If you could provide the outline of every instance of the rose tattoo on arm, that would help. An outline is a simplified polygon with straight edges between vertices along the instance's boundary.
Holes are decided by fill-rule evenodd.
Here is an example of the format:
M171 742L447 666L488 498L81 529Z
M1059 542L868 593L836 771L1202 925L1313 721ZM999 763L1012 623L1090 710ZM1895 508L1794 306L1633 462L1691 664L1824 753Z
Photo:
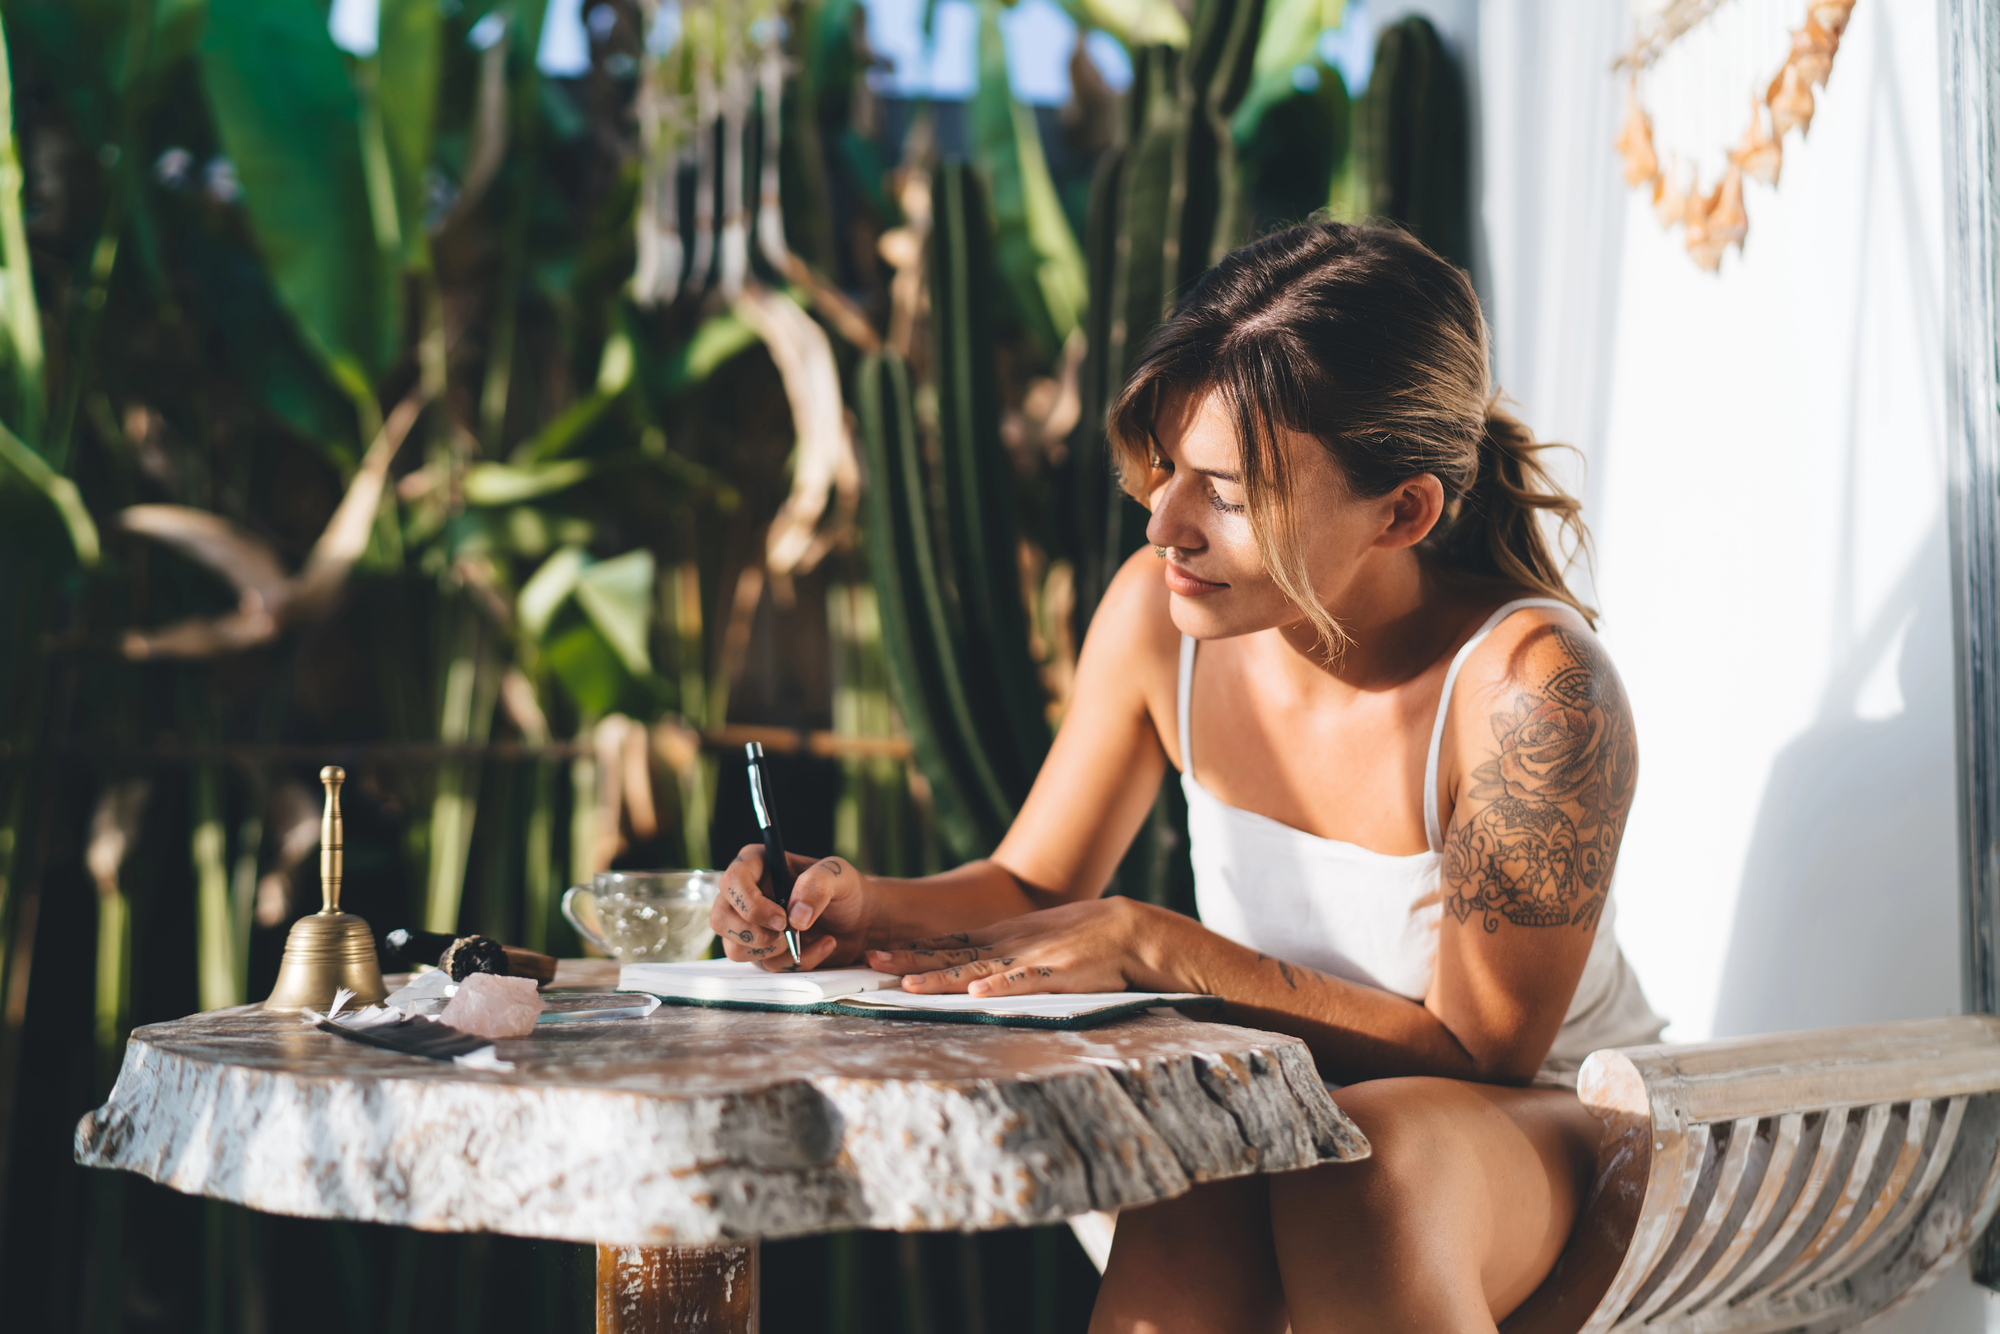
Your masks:
M1461 923L1478 913L1487 932L1496 931L1502 918L1521 926L1595 926L1608 894L1609 880L1636 785L1637 749L1629 706L1616 675L1594 638L1557 626L1550 629L1552 649L1537 647L1533 661L1547 665L1542 679L1490 718L1499 753L1474 769L1444 851L1444 876L1451 893L1445 905Z

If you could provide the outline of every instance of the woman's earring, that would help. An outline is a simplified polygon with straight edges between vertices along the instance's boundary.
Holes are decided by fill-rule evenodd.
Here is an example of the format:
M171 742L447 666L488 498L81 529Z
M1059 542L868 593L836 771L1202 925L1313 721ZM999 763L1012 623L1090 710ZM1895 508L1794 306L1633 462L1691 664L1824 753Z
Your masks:
M1157 558L1166 559L1168 555L1168 547L1155 545L1152 549Z

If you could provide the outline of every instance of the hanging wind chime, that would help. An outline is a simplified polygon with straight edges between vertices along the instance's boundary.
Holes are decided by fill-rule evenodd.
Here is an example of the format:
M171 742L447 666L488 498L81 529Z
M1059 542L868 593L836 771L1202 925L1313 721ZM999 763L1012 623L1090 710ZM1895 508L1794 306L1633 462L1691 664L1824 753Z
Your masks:
M1689 256L1704 270L1718 273L1724 252L1733 243L1740 252L1749 227L1743 199L1744 176L1775 187L1782 165L1784 137L1795 127L1804 137L1815 114L1814 86L1824 89L1855 0L1808 0L1804 25L1791 32L1791 49L1784 63L1759 93L1752 92L1750 120L1737 146L1727 151L1727 165L1718 181L1704 189L1696 163L1673 153L1664 167L1654 140L1654 121L1642 99L1640 80L1676 40L1720 8L1725 0L1675 0L1636 37L1633 48L1615 67L1630 71L1627 116L1616 141L1628 186L1651 186L1654 209L1663 228L1682 227Z

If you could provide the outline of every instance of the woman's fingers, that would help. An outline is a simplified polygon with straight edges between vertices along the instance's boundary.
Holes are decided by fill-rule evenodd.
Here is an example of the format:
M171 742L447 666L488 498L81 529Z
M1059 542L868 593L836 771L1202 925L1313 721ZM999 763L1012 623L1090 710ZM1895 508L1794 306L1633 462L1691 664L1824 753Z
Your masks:
M860 877L854 868L838 856L815 859L788 854L796 876L790 894L789 923L793 930L809 929L836 899L857 890Z
M905 975L902 986L905 991L926 994L954 993L971 991L979 995L975 988L996 975L1017 965L1017 960L1011 957L986 959Z
M728 904L720 899L711 913L711 925L723 945L725 956L733 960L746 961L767 957L771 947L783 948L782 932L756 926L747 921Z
M761 948L753 952L753 961L768 971L789 972L810 970L824 963L836 950L839 941L833 936L821 936L802 940L799 960L794 962L780 934L774 948Z
M1059 970L1056 966L1006 960L1005 964L970 985L967 990L974 996L996 996L1057 991L1064 989L1059 979Z
M717 906L727 905L747 924L769 931L783 930L785 916L781 907L763 894L760 884L762 878L764 853L761 845L753 844L744 847L721 875ZM716 912L712 910L711 923L716 922Z
M999 953L999 947L988 945L955 944L945 948L929 948L927 942L910 942L895 950L868 950L867 959L870 967L882 972L908 974L936 971L946 967L963 965L993 958Z

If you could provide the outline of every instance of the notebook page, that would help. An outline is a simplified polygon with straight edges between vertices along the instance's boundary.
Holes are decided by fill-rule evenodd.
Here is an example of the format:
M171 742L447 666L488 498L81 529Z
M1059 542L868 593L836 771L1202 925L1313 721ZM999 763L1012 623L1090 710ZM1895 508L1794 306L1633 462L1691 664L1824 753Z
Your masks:
M837 968L795 973L770 972L751 963L725 960L705 960L680 963L626 964L620 971L619 989L687 999L752 1001L803 1004L869 991L901 986L901 977L864 968Z

